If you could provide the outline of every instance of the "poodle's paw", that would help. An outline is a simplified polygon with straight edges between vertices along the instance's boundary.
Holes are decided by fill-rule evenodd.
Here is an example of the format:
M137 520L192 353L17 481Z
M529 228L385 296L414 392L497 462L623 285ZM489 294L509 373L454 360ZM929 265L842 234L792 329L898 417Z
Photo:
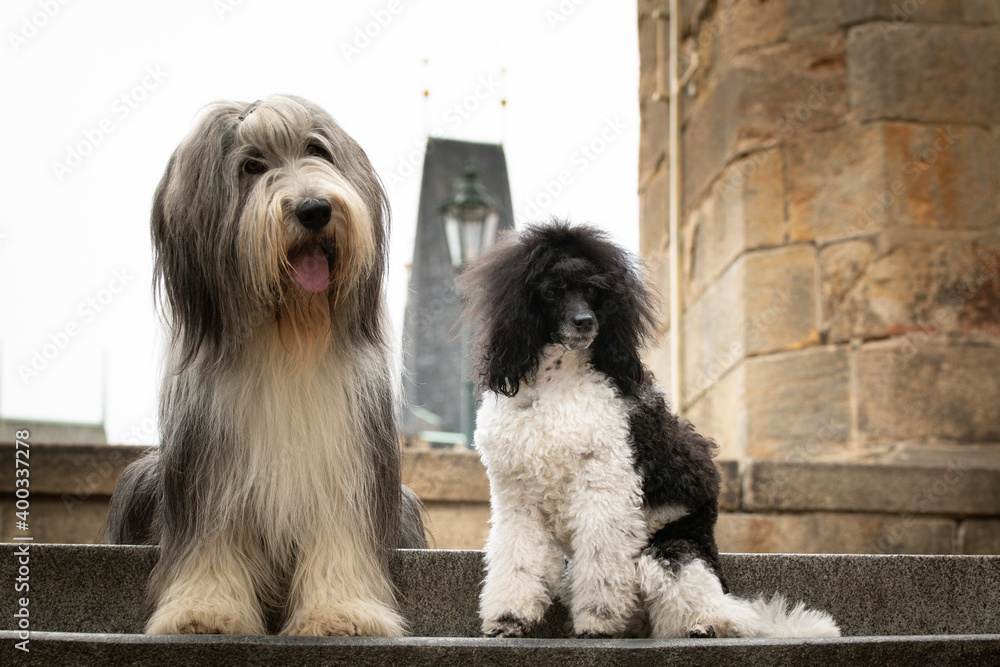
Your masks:
M498 619L484 620L483 625L483 636L489 638L517 638L524 637L530 629L530 623L518 618L512 614L503 614Z
M690 631L689 636L692 638L717 638L717 633L715 628L713 625L705 624L701 624L693 627Z

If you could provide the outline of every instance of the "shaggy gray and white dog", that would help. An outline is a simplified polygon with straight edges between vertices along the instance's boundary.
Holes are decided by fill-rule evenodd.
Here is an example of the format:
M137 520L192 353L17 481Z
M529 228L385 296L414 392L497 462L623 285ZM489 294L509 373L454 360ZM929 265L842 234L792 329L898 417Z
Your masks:
M261 634L273 629L289 635L402 635L406 626L397 608L387 565L394 547L425 547L419 504L400 482L400 465L383 285L389 217L384 191L363 150L321 108L299 97L273 96L253 104L226 102L211 105L173 154L155 195L151 217L156 287L171 336L160 398L161 447L123 472L113 496L107 536L108 542L160 544L160 555L148 589L155 608L146 628L147 633Z

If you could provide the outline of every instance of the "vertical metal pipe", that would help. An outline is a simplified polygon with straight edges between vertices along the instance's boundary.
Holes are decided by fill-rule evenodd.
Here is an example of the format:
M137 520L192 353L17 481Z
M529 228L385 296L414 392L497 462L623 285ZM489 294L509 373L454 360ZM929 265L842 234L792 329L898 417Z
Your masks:
M682 190L681 113L680 109L681 89L679 66L679 52L682 33L680 7L680 0L670 0L669 7L669 133L668 137L669 193L669 268L670 356L671 370L670 393L674 409L679 416L684 412L682 350L683 340L681 314L681 247L679 231L682 212L681 194Z

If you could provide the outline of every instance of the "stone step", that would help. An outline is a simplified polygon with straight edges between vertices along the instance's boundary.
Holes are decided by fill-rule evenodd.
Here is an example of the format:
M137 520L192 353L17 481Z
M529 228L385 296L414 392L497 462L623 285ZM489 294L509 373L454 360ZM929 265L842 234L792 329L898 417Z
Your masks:
M29 562L30 664L107 664L130 662L168 665L214 663L220 655L228 661L250 664L296 663L301 664L536 664L543 660L569 664L643 664L682 657L691 664L760 664L850 662L869 660L931 664L943 655L970 664L1000 664L1000 556L892 556L723 554L723 562L734 593L746 596L779 592L832 613L846 637L834 640L566 640L567 614L557 602L531 640L486 640L478 638L477 598L483 570L481 551L399 551L392 566L403 613L410 623L411 636L403 640L263 637L143 637L145 583L158 554L156 547L51 545L30 545ZM8 647L17 641L14 613L21 594L11 594L17 574L19 545L0 544L0 581L6 590L0 599L0 636Z
M816 640L618 640L423 638L386 639L364 638L235 637L215 635L189 636L161 636L39 632L32 635L29 653L14 658L14 664L48 667L55 665L117 665L121 664L189 667L193 665L290 665L370 667L403 666L451 667L557 665L561 667L634 666L681 664L690 667L721 667L851 665L962 666L994 666L1000 663L1000 635L862 637ZM4 654L16 640L13 633L0 630Z

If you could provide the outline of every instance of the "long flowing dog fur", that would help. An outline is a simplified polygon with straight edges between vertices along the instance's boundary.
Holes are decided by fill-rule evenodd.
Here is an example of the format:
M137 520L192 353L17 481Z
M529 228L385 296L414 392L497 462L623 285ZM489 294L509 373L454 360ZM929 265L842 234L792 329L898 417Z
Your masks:
M486 549L487 570L479 610L485 636L521 637L537 625L555 596L561 594L571 613L574 633L581 637L839 636L839 630L828 614L798 605L789 612L783 597L749 602L729 594L713 533L718 513L719 474L713 463L714 445L669 411L665 397L641 362L641 349L654 324L653 298L638 273L637 262L595 228L556 222L531 227L496 246L463 274L461 281L467 300L466 325L475 328L479 378L485 394L477 419L475 443L488 470L491 492L491 530Z
M113 496L107 535L108 542L160 544L160 555L148 588L154 610L146 628L149 633L260 634L272 630L301 635L402 635L406 626L397 609L387 564L394 547L425 547L419 504L400 484L400 465L383 285L389 218L384 192L363 151L321 108L296 96L272 96L255 106L228 101L210 106L172 156L154 197L152 220L156 284L171 337L160 396L161 447L123 472Z

